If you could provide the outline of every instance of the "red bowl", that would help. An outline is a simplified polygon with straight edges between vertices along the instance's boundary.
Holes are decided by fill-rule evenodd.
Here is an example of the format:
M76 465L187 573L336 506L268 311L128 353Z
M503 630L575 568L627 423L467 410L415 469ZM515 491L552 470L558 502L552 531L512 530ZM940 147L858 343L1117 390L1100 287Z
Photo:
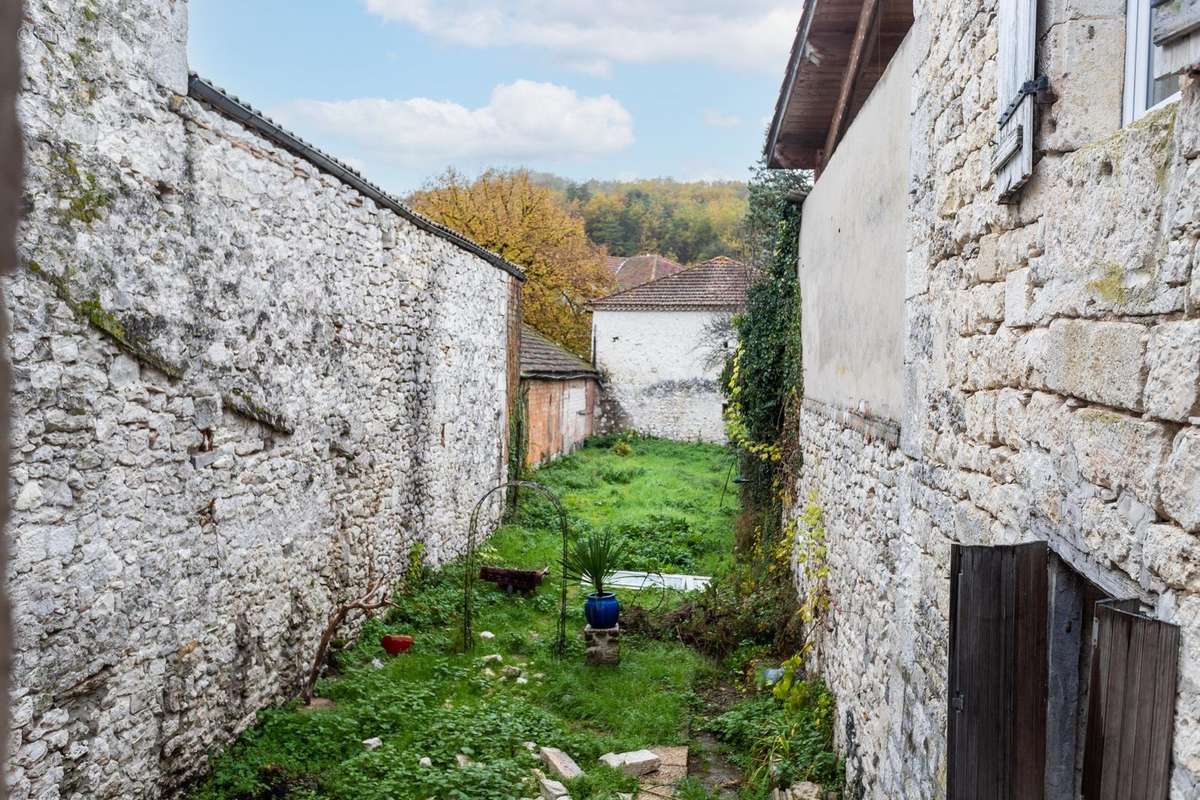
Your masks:
M384 650L391 656L395 656L403 653L409 650L414 642L414 637L407 635L384 635L381 640L381 644Z

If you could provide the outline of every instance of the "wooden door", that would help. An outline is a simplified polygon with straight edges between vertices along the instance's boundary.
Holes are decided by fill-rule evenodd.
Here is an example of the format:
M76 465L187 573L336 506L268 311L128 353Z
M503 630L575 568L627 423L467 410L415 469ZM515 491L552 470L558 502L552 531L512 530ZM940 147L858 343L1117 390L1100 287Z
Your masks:
M1109 601L1096 604L1096 638L1094 647L1082 795L1085 800L1166 800L1169 794L1179 647L1179 628L1141 615L1136 601Z
M951 560L951 603L948 698L948 800L1041 800L1045 797L1048 585L1047 571L1048 549L1044 542L1002 547L953 546Z

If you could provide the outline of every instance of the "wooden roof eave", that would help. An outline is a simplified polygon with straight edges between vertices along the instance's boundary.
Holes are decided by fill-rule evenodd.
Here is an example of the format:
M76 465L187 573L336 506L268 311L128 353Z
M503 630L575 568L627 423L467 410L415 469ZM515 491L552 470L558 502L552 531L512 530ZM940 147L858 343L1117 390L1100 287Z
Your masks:
M769 168L820 169L829 158L913 23L912 4L909 0L807 0L768 135L765 154ZM877 60L871 57L878 42Z

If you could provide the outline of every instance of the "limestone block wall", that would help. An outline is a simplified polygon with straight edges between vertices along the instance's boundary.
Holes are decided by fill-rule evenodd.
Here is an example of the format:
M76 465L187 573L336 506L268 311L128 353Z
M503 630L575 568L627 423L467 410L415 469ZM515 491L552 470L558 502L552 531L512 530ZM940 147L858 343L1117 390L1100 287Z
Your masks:
M605 425L611 429L630 429L656 436L678 440L725 441L719 370L706 368L703 338L705 327L721 312L695 311L598 311L592 315L595 366L604 373Z
M14 373L12 486L14 547L9 579L16 631L10 785L13 798L153 798L166 795L205 767L205 756L252 722L255 710L295 692L332 605L366 586L370 573L398 576L415 544L435 563L456 555L465 539L467 514L479 491L504 478L510 315L516 278L469 250L423 229L187 95L186 4L175 0L31 0L21 42L26 71L20 106L28 147L28 176L18 273L7 280Z
M1048 74L1058 100L1041 111L1036 171L1018 206L998 205L989 175L998 106L996 94L996 3L991 0L926 0L915 4L910 221L907 263L903 414L899 420L867 420L833 404L805 403L801 427L805 459L796 498L821 505L827 523L833 607L825 620L817 662L839 698L838 739L848 758L854 798L937 798L945 795L945 725L950 545L1046 540L1071 566L1115 596L1140 598L1161 618L1183 628L1171 797L1180 800L1200 795L1200 417L1200 272L1195 266L1200 220L1200 85L1186 78L1181 100L1126 128L1120 127L1124 2L1041 3L1039 70Z

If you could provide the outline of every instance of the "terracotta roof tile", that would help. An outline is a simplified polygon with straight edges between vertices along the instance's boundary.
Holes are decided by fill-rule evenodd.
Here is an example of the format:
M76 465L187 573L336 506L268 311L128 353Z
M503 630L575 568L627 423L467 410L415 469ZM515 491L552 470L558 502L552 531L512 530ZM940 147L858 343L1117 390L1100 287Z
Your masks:
M744 307L746 291L758 274L753 268L727 257L718 257L632 288L593 301L588 305L595 310L738 310Z
M544 336L528 324L523 324L521 332L521 348L520 357L522 377L546 377L564 380L575 377L596 376L597 372L590 364Z
M628 258L608 257L608 263L617 281L618 290L623 291L659 278L683 271L685 267L678 263L659 255L647 254Z

